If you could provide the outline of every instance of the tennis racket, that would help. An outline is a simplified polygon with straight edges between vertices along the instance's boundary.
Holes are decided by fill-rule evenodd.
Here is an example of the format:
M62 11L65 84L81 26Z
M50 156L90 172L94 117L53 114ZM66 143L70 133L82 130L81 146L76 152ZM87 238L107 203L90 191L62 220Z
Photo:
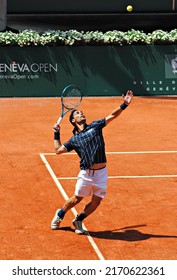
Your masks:
M74 109L78 107L80 104L82 100L82 95L83 97L81 90L78 86L74 85L69 85L63 89L61 96L61 103L62 111L59 118L58 119L57 124L60 124L65 114Z

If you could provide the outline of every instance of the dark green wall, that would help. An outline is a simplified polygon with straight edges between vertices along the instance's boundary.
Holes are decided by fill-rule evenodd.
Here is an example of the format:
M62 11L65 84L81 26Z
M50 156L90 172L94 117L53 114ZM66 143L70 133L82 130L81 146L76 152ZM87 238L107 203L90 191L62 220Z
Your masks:
M108 13L112 12L115 13L126 12L127 5L132 5L134 9L134 12L140 13L145 12L147 13L152 12L172 12L173 8L173 0L150 0L146 1L138 0L94 0L87 1L79 0L52 0L48 1L40 0L8 0L7 7L8 13L67 13L71 12L82 13L82 12L89 13L87 12L96 13ZM177 5L175 1L175 7L177 10Z
M177 95L177 61L177 45L167 45L165 46L126 46L122 47L108 46L91 46L69 47L65 46L57 47L0 47L0 96L6 97L19 96L58 96L66 85L71 84L77 84L84 92L86 96L113 96L120 95L128 89L132 89L136 95Z

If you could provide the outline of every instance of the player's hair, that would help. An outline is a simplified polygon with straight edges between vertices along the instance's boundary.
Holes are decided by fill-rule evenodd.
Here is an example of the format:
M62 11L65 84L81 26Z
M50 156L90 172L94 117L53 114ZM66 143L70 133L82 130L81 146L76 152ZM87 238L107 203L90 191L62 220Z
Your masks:
M74 127L73 131L72 131L74 135L78 133L78 130L76 124L71 121L74 119L74 114L77 110L76 111L75 109L71 111L69 119L70 122Z

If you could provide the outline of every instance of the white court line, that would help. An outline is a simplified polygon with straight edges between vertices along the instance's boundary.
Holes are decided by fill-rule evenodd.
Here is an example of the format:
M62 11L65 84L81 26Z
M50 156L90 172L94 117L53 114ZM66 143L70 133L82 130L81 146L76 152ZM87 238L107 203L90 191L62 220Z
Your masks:
M170 175L166 174L168 175L149 175L135 176L109 176L108 178L112 179L116 179L119 178L117 179L126 178L134 178L132 179L137 178L170 178L177 177L177 174L172 175L168 174Z
M45 165L51 176L58 188L65 200L67 200L69 198L63 188L49 164L44 154L41 153L40 156ZM104 260L104 258L101 252L87 230L87 229L83 223L83 228L87 231L87 235L86 235L90 243L97 255L100 260ZM75 208L73 208L71 209L75 217L78 214Z
M130 154L128 155L139 154L162 154L173 153L177 153L177 150L159 150L157 151L139 151L117 152L106 152L106 154L114 155L119 154L123 155ZM133 176L108 176L108 179L126 179L147 178L173 178L177 177L177 174L166 174L162 175L151 175ZM78 178L76 177L59 177L56 179L61 180L66 180L70 179L71 180L75 180ZM72 155L77 155L77 153L73 152L69 152L71 153L65 153L61 155L67 156ZM56 153L43 153L43 155L56 155Z
M177 153L177 150L162 150L158 151L134 151L130 152L132 151L126 152L127 151L123 152L106 152L106 154L113 154L111 155L118 154L157 154L172 153ZM68 152L70 153L65 153L61 155L64 156L75 155L78 153L72 152ZM56 153L43 153L43 155L56 155Z
M172 175L168 174L170 175L150 175L134 176L129 175L131 176L108 176L108 179L130 179L145 178L173 178L177 177L177 174ZM75 180L79 177L57 177L58 180Z
M56 153L41 153L40 156L50 174L58 188L60 192L66 201L68 198L68 197L62 186L59 181L60 180L77 180L77 177L59 177L57 178L55 174L49 164L45 156L50 155L56 155ZM175 174L173 175L157 175L137 176L108 176L109 179L134 178L170 178L177 177L177 175ZM175 150L173 151L146 151L126 152L106 152L106 154L110 154L114 155L119 154L156 154L173 153L177 153L177 151ZM100 260L104 260L104 258L102 254L91 236L90 235L86 228L84 224L83 223L83 227L88 233L87 237L91 245L95 251L97 255ZM75 208L72 208L71 210L75 216L78 214ZM64 155L76 155L76 153L70 153L72 152L68 153L61 154Z

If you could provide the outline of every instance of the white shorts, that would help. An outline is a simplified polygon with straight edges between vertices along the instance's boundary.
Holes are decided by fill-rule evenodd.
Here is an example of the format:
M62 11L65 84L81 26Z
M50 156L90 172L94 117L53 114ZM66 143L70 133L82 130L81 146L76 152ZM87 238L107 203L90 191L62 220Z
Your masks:
M107 174L107 167L97 170L89 170L91 169L82 170L79 172L75 190L75 195L79 196L80 197L84 197L89 196L93 194L96 196L103 198L106 196L107 186L108 175Z

